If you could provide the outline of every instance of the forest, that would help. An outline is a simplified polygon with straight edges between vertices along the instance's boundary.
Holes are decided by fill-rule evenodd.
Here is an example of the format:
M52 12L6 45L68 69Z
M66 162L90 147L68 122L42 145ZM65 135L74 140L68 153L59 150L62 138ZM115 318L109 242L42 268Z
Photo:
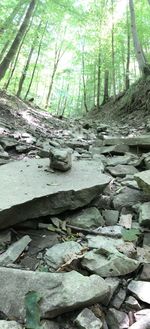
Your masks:
M100 0L58 0L3 0L1 4L0 43L0 88L25 100L32 100L42 108L56 115L72 116L76 117L95 108L99 109L101 105L106 103L112 96L115 100L115 96L126 90L143 75L149 75L150 51L149 29L150 15L150 0Z

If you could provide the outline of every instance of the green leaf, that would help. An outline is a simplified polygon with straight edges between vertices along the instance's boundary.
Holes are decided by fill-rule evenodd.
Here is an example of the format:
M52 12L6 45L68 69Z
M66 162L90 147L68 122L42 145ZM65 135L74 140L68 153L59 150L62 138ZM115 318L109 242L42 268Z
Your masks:
M43 329L42 325L41 327L40 324L40 309L38 304L41 298L39 294L38 293L34 291L31 291L26 294L25 299L26 317L26 329Z
M135 241L137 240L140 233L139 229L133 229L135 228L131 229L127 229L123 228L122 230L122 234L124 241L126 241L130 242Z

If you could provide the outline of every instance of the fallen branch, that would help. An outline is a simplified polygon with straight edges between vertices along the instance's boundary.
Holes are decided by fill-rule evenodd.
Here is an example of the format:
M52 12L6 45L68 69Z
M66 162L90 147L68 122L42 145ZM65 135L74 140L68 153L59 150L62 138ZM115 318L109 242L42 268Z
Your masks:
M66 224L66 228L67 227L75 231L80 232L87 234L97 235L110 237L113 238L118 238L116 237L120 238L120 234L113 236L112 236L111 232L110 235L107 231L107 233L101 232L94 230L86 229L79 227L73 226L69 224Z

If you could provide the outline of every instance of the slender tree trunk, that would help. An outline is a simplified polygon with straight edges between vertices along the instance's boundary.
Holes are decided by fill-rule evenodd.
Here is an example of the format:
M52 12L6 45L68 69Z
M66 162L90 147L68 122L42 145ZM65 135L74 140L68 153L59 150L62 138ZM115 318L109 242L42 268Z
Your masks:
M133 0L129 0L130 13L131 21L131 28L133 39L134 46L136 57L138 62L139 68L142 74L146 75L150 74L150 69L146 61L146 58L145 58L141 43L140 42L137 31L135 15L134 5L134 1Z
M37 55L33 69L30 82L26 93L25 95L25 99L27 99L29 93L31 88L34 77L38 62L41 50L43 40L44 34L47 26L47 22L43 31L39 45L39 46L38 50Z
M16 97L20 97L22 90L23 86L26 76L30 62L34 49L34 45L32 45L32 46L29 53L27 60L27 61L23 70L19 83L18 90L16 95L18 96Z
M129 20L128 13L128 9L127 12L127 55L126 70L126 78L125 80L126 90L128 90L130 86L130 80L129 76L130 70L130 39L131 41L130 32Z
M25 32L28 27L30 20L30 19L35 8L36 2L36 0L31 0L27 11L23 21L13 42L8 52L2 61L0 65L0 80L4 77L6 72L8 68L10 63L13 59L16 54L19 47L21 41Z
M112 40L111 39L112 43L112 72L113 70L112 75L113 85L113 89L114 99L116 96L116 83L115 68L115 53L114 38L114 11L113 4L113 0L112 1L112 36L111 34Z
M62 110L62 114L60 115L64 116L65 111L67 103L68 97L69 87L69 83L68 83L66 92L66 96L65 97L63 106Z
M101 104L104 104L108 101L109 97L109 70L105 70L104 83L104 94L103 103Z
M26 4L27 2L27 0L20 0L15 7L11 13L7 18L3 24L4 25L0 26L0 33L1 37L2 35L5 31L10 25L13 21L13 20L16 16L17 15L19 10L25 2Z
M58 47L56 43L55 51L55 55L53 67L51 78L49 86L49 88L46 100L45 109L47 109L49 105L52 92L53 85L54 83L54 79L57 71L58 65L64 53L64 50L62 53L63 41L64 41L63 39L61 43Z
M100 107L100 84L101 80L100 82L101 76L101 48L99 44L98 60L98 65L97 80L97 109L101 108Z
M94 78L94 85L93 88L94 86L93 91L94 97L93 95L94 99L94 107L96 103L96 63L94 63L94 70L93 74Z
M149 6L150 4L150 0L148 0Z
M85 56L84 51L84 47L83 45L82 58L82 73L83 87L83 91L84 105L85 111L88 112L87 99L86 87L85 72Z

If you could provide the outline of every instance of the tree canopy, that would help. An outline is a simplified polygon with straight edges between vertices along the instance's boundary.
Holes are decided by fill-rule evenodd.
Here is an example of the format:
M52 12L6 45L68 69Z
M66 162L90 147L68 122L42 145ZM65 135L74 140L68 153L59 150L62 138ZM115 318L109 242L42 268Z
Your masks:
M150 42L149 38L150 30L150 0L88 0L84 1L78 0L4 0L1 4L0 43L0 87L24 99L33 99L40 106L59 115L78 115L96 106L98 108L111 97L115 98L117 94L125 90L142 75L150 74Z

